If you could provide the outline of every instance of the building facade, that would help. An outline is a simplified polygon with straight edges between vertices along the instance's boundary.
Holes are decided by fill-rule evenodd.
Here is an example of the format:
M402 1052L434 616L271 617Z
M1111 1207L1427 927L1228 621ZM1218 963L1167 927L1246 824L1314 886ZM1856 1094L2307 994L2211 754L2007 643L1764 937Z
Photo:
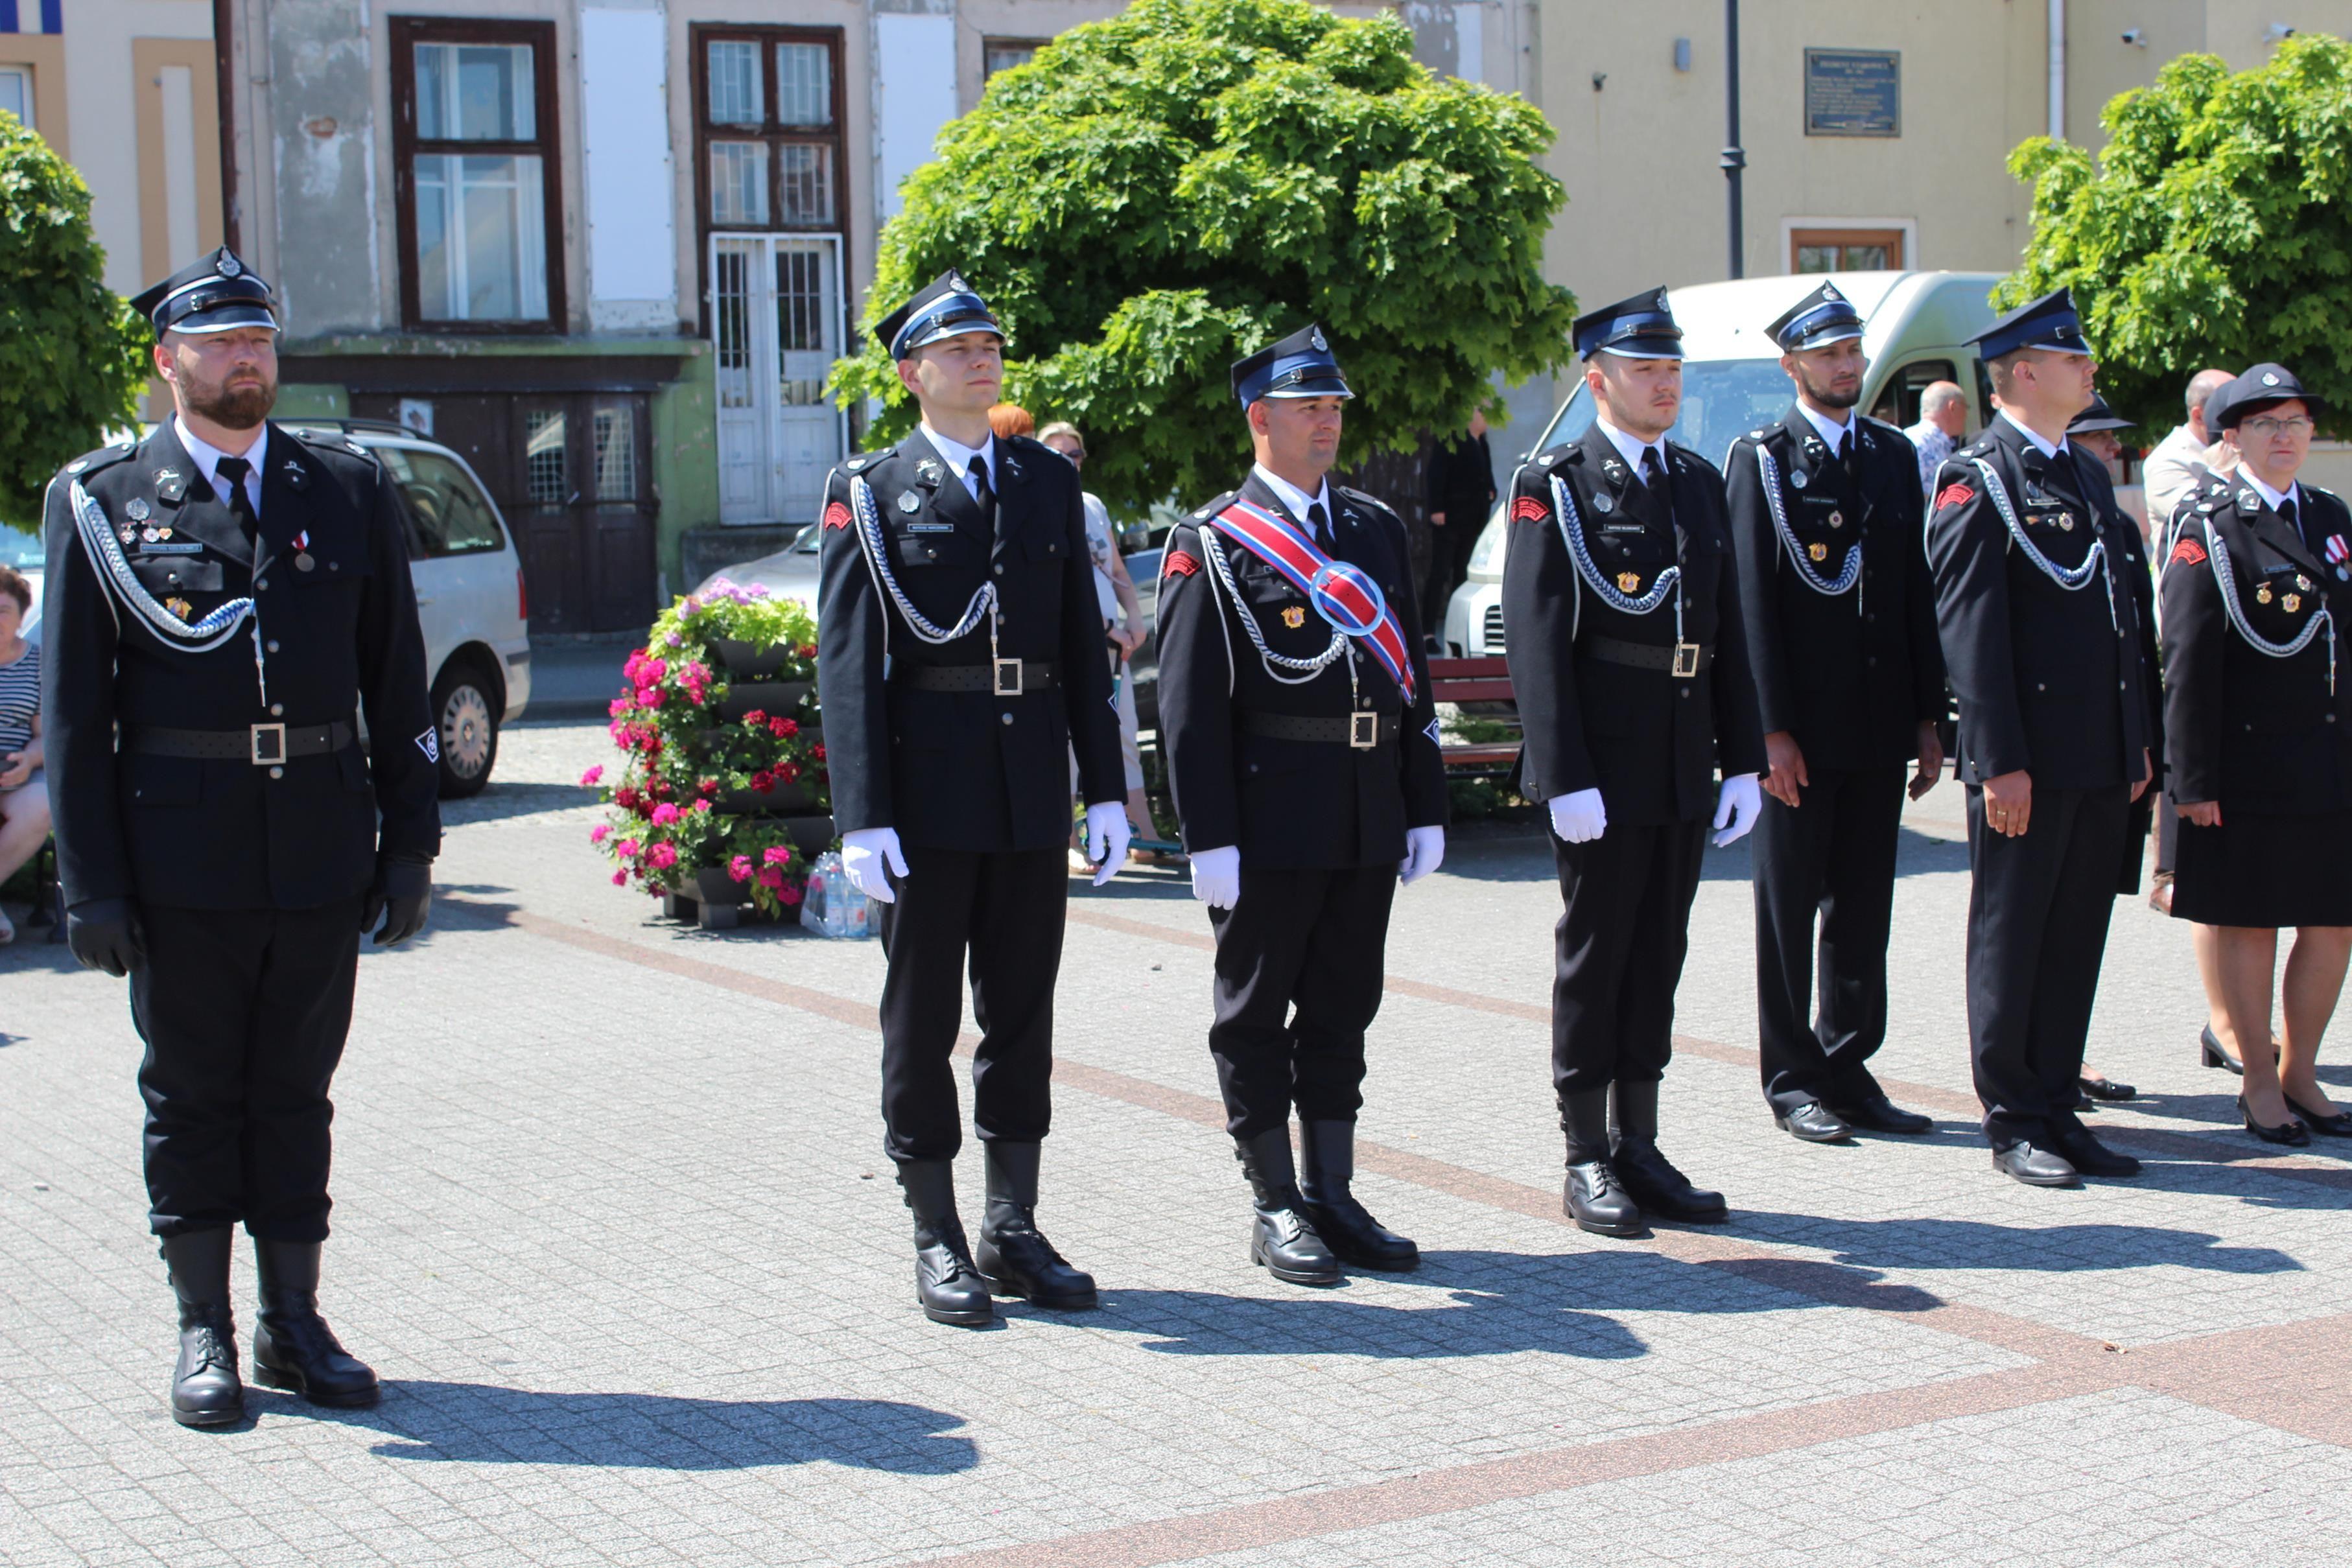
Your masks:
M977 103L987 79L1071 26L1114 12L1112 0L111 0L122 12L216 11L226 106L228 232L285 298L287 411L397 420L459 448L475 465L521 536L537 631L629 630L712 567L772 550L814 514L824 473L856 440L856 420L823 400L822 380L860 319L878 231L942 125ZM1743 8L1744 263L1749 275L1872 266L2007 269L2022 242L2028 199L2002 168L2009 148L2055 122L2074 139L2095 141L2098 107L2184 49L2212 48L2242 66L2263 58L2279 27L2352 23L2352 0L2274 0L2284 18L2229 0L1777 0ZM1529 97L1559 131L1549 162L1571 197L1548 251L1548 270L1588 301L1726 275L1722 0L1412 0L1397 7L1431 67ZM1511 443L1538 426L1555 390L1543 383L1513 391Z

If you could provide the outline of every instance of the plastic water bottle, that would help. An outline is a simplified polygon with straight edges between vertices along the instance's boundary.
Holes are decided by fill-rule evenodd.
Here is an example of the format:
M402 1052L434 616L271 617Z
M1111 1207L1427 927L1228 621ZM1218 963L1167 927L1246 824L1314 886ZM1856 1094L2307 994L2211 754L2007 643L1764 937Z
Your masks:
M829 904L828 893L828 862L837 865L839 857L832 852L828 852L815 862L805 882L800 916L802 925L820 936L828 935L825 925Z
M846 905L844 936L852 939L866 939L869 935L872 902L866 894L849 883L845 870L842 876L842 903Z

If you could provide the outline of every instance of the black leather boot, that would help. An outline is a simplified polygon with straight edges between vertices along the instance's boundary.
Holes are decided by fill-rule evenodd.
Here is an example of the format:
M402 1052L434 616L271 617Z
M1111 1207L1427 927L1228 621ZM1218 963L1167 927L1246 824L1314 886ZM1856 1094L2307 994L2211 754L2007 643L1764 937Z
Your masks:
M954 1198L951 1162L943 1160L899 1162L897 1172L915 1227L917 1300L930 1321L956 1326L983 1326L994 1321L990 1291L971 1259Z
M257 1239L254 1244L259 1274L260 1317L253 1341L256 1382L297 1393L312 1405L337 1407L369 1406L378 1402L379 1387L373 1370L344 1350L318 1312L317 1299L322 1244Z
M1348 1120L1301 1121L1300 1136L1304 1163L1299 1186L1306 1216L1330 1251L1343 1263L1377 1270L1401 1271L1415 1269L1420 1261L1416 1243L1382 1227L1351 1194L1354 1123Z
M1682 1223L1719 1223L1727 1219L1727 1207L1722 1194L1695 1187L1656 1148L1659 1087L1657 1081L1633 1082L1620 1081L1612 1089L1617 1134L1613 1163L1617 1175L1636 1201L1648 1212Z
M1038 1307L1064 1311L1094 1309L1098 1301L1094 1277L1069 1265L1037 1229L1034 1217L1038 1193L1041 1145L989 1141L985 1143L986 1201L975 1259L978 1272L993 1293L1025 1299Z
M1237 1154L1254 1194L1255 1210L1249 1246L1249 1258L1286 1282L1318 1286L1339 1284L1342 1277L1339 1263L1307 1216L1297 1184L1286 1124L1237 1141Z
M173 1420L193 1428L241 1423L246 1415L238 1369L230 1289L231 1228L221 1228L162 1238L161 1250L178 1304L180 1344L169 1401Z
M1615 1237L1639 1236L1646 1229L1646 1220L1637 1202L1619 1182L1612 1162L1608 1122L1609 1092L1603 1088L1561 1098L1561 1125L1567 1140L1567 1171L1563 1192L1563 1211L1581 1228L1593 1233Z

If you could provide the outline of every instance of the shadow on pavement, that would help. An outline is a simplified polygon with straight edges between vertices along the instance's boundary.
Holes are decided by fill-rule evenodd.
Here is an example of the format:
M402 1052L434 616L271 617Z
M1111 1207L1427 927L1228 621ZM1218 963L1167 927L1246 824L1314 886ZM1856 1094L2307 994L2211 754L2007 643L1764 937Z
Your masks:
M2303 1263L2273 1248L2225 1246L2216 1235L2132 1224L2057 1223L2030 1228L1927 1217L1863 1220L1743 1210L1735 1212L1735 1231L1760 1235L1779 1243L1831 1251L1837 1262L1868 1269L1913 1270L1988 1270L2057 1273L2080 1273L2165 1266L2253 1276L2302 1270ZM2151 1175L2164 1167L2150 1163Z
M380 1431L388 1437L370 1451L387 1458L493 1464L509 1463L688 1471L719 1471L823 1461L900 1474L943 1475L969 1469L978 1462L977 1447L970 1437L948 1435L965 1424L961 1416L906 1403L845 1398L728 1401L652 1395L532 1391L494 1385L418 1380L387 1380L383 1405L371 1410L321 1410L289 1396L263 1405L260 1390L248 1390L247 1398L259 1414L304 1416Z
M572 784L527 782L502 782L494 777L477 796L440 801L440 812L444 827L502 821L556 810L596 808L602 803L598 790Z

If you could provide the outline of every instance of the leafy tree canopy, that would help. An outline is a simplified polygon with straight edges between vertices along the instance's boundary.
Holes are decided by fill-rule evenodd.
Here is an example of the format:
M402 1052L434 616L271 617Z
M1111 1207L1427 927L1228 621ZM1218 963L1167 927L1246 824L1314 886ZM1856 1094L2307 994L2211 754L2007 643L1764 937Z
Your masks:
M2329 405L2323 428L2352 429L2352 46L2335 37L2308 34L2285 41L2266 66L2234 75L2213 55L2185 55L2164 67L2155 86L2118 95L2101 118L2111 141L2095 162L2084 149L2039 137L2022 143L2009 159L2012 174L2033 184L2032 235L2021 267L1995 292L2002 308L2069 285L2100 361L2099 390L2118 413L2154 431L2178 423L2187 379L2209 364L2236 370L2268 360L2284 364Z
M91 235L89 191L78 173L13 115L0 111L0 519L28 531L37 530L46 485L61 465L136 419L138 396L145 383L148 328L102 281L103 254Z
M1489 375L1517 381L1566 362L1573 298L1541 277L1542 244L1565 193L1536 162L1553 133L1525 100L1433 74L1412 59L1412 34L1394 16L1347 20L1305 0L1140 0L1119 16L1068 31L1025 66L992 78L980 107L942 131L936 159L907 180L904 210L881 234L869 324L952 266L985 296L1010 332L1007 395L1045 420L1071 419L1087 434L1087 486L1124 509L1171 496L1201 499L1234 483L1249 458L1246 428L1228 389L1228 363L1315 319L1324 323L1358 398L1347 411L1349 456L1411 446L1421 430L1458 424L1475 405L1501 415ZM913 426L917 412L870 333L860 357L837 368L834 391L844 402L877 395L886 406L871 438L887 441Z

